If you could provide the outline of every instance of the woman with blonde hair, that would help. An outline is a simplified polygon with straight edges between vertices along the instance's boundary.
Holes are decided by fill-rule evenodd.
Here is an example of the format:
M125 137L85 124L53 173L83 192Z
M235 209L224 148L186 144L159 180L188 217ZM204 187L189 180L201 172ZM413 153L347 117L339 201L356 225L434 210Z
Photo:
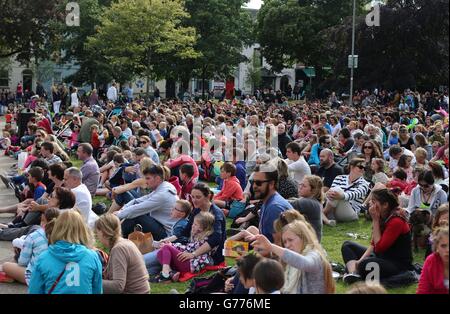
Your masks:
M69 161L70 159L66 152L64 150L64 145L58 140L56 136L51 134L46 136L45 141L48 141L54 143L54 153L58 156L64 161Z
M322 191L323 183L321 178L317 176L313 175L306 175L303 180L303 181L299 186L298 190L300 198L295 200L289 201L293 208L306 217L307 221L311 224L315 231L319 242L321 241L322 231L322 215L324 195Z
M68 210L62 212L56 220L49 241L49 248L39 256L33 269L29 286L29 294L102 294L102 266L98 254L94 251L90 249L92 239L88 228L79 212L75 210Z
M335 292L335 283L332 277L332 271L331 266L326 257L326 253L318 241L316 235L307 223L296 219L295 221L285 226L282 232L283 247L273 244L263 235L256 235L256 240L251 244L255 249L278 256L285 265L285 283L281 291L285 294L331 294Z
M142 255L136 245L132 242L126 239L122 238L122 234L120 221L116 215L108 214L104 214L95 222L95 231L96 237L109 251L109 257L105 272L104 271L103 290L105 294L147 294L151 291L148 282L148 274L143 260Z
M416 294L449 294L449 233L448 226L445 227L439 228L433 232L433 254L429 255L425 261L421 274Z

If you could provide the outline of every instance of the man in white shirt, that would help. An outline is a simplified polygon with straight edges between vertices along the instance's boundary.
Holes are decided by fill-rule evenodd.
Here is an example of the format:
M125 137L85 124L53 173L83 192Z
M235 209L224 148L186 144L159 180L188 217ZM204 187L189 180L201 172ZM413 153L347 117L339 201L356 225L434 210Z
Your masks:
M93 229L96 221L99 217L92 211L92 197L86 185L82 184L82 174L80 170L74 167L72 167L65 170L64 175L64 186L70 189L75 195L76 201L75 208L79 210L84 219L85 223L88 225L90 229Z
M286 161L288 165L289 173L294 180L299 184L302 183L303 179L306 175L311 175L311 170L308 164L304 158L301 154L301 149L300 145L296 142L290 142L286 147L286 155L288 158Z
M109 88L107 92L107 96L108 100L112 102L116 102L118 98L117 90L116 87L116 83L113 83L111 87Z

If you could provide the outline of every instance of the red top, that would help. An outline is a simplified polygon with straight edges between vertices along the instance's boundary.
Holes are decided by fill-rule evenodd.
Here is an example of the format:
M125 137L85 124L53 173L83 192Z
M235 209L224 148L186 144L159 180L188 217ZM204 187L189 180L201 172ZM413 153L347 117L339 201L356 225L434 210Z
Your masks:
M449 294L449 289L444 286L444 264L441 258L438 253L434 253L429 255L425 261L420 278L416 294Z
M93 148L100 148L101 143L100 142L99 137L97 132L92 132L91 137L91 144Z
M199 177L199 172L198 167L194 159L187 155L180 155L179 157L175 159L170 161L169 166L171 169L182 165L188 163L193 165L194 167L194 173L193 178L195 179Z
M244 198L243 193L243 191L240 185L240 183L236 176L233 176L228 179L224 180L223 188L222 189L219 193L214 196L214 200L230 201L231 200L241 200Z
M13 115L11 114L6 114L5 117L6 123L11 123L13 118Z
M382 253L389 249L394 243L400 235L408 233L410 230L410 226L406 221L399 217L394 217L387 222L384 230L379 241L375 244L372 239L372 244L374 248L374 253Z

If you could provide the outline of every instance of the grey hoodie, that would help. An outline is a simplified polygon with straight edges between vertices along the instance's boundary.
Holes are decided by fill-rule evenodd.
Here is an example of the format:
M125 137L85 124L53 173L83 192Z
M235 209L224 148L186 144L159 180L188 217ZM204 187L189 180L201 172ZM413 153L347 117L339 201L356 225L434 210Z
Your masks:
M153 218L163 225L167 232L171 235L173 225L178 221L175 219L171 218L171 210L174 208L176 200L178 200L176 188L168 182L164 181L151 193L142 197L133 200L126 204L118 213L119 219L131 219L148 214Z
M440 185L434 184L434 190L430 198L429 202L430 206L429 208L434 216L439 206L448 202L447 195ZM407 210L410 214L414 212L417 208L420 208L422 203L420 186L416 186L412 191Z

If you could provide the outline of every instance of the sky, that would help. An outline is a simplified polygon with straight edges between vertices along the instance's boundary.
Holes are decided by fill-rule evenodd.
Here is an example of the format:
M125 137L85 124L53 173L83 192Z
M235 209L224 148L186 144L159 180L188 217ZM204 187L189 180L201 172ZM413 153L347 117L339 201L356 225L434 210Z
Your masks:
M247 7L254 9L260 9L262 2L262 0L250 0L250 1L247 5Z

